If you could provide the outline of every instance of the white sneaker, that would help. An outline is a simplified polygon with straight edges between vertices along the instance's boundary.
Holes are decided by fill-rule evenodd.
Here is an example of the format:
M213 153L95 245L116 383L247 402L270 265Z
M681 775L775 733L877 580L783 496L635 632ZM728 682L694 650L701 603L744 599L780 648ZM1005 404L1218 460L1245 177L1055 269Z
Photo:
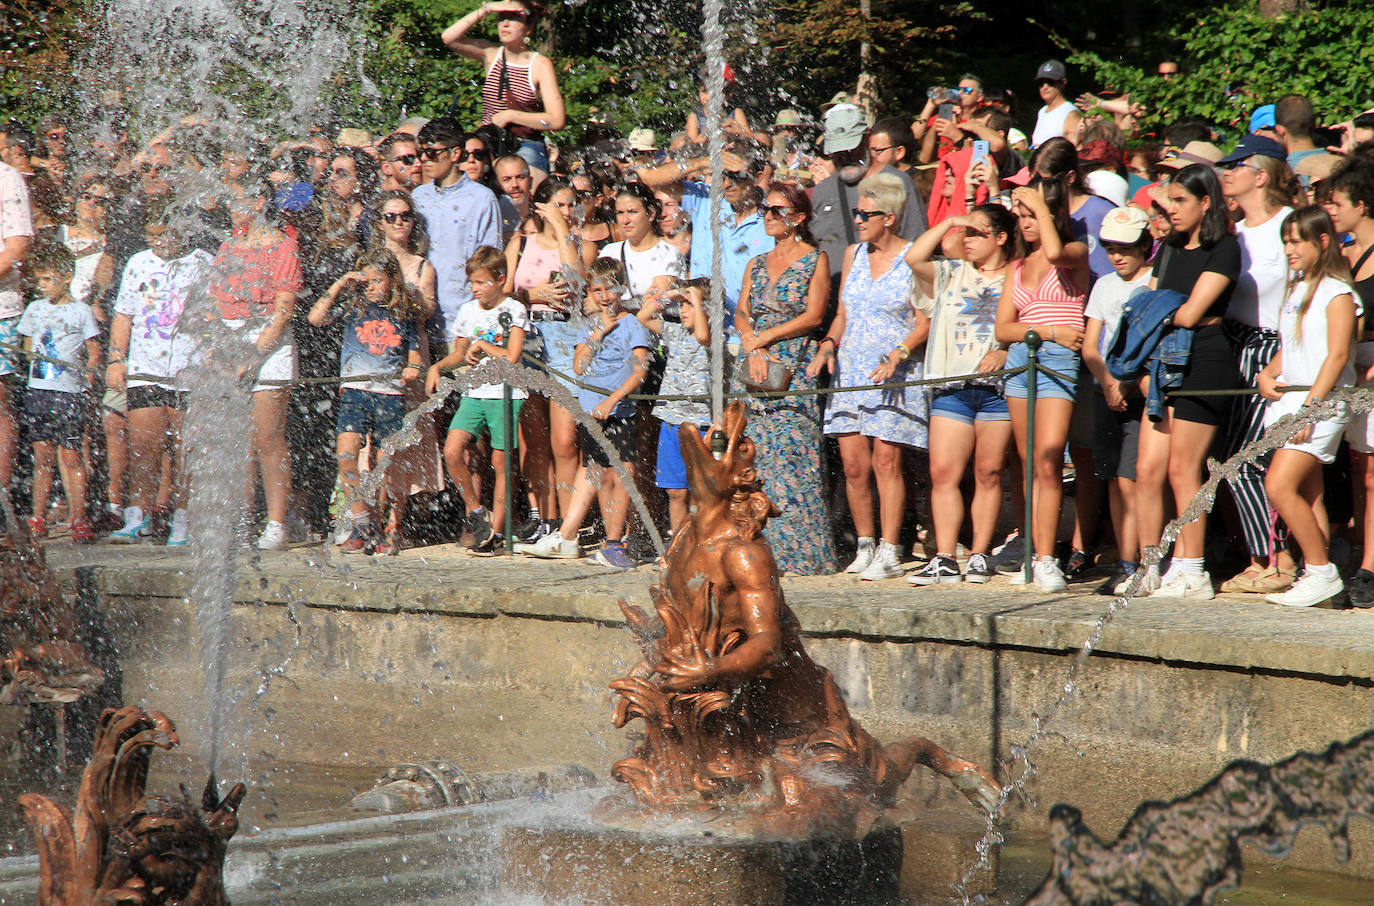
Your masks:
M581 548L576 540L568 540L563 538L560 531L555 531L533 543L517 543L514 547L515 552L542 559L576 559L583 556Z
M166 546L185 546L189 540L189 521L187 509L179 508L173 512L170 524L170 532L166 542Z
M1150 597L1171 598L1182 598L1194 600L1211 600L1216 596L1209 573L1205 571L1199 574L1178 573L1171 577L1166 576L1160 587L1150 593Z
M1057 560L1053 558L1037 559L1033 566L1033 584L1038 590L1046 592L1061 592L1067 590L1068 586L1063 572Z
M145 525L144 514L139 506L129 506L124 509L124 517L125 523L123 527L112 532L108 536L111 544L132 544L139 543L141 539L141 533Z
M899 550L895 545L883 541L878 546L869 564L859 575L860 580L877 580L897 578L903 575Z
M1324 577L1305 569L1297 582L1286 591L1265 596L1268 602L1291 607L1310 607L1328 600L1343 592L1345 588L1344 584L1337 571L1330 577Z
M867 569L874 559L876 548L876 542L875 538L859 537L858 546L855 558L844 571L849 574L861 574Z
M1135 597L1149 596L1162 586L1161 577L1157 566L1151 566L1146 571L1136 588ZM1114 587L1114 594L1120 595L1125 594L1134 576L1128 576Z
M257 542L257 549L262 550L283 550L286 546L285 530L283 523L276 521L268 521Z

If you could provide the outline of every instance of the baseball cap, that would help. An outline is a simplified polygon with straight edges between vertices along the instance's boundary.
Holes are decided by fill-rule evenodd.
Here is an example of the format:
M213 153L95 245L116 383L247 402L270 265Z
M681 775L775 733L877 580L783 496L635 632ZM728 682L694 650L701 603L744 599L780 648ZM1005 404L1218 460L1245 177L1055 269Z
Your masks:
M1027 135L1022 131L1017 128L1013 127L1008 131L1007 139L1007 143L1012 146L1028 141Z
M1088 174L1085 180L1088 188L1093 194L1103 198L1122 208L1126 206L1129 185L1127 180L1110 170L1097 170Z
M1219 160L1217 164L1227 164L1242 161L1252 156L1259 155L1267 156L1282 161L1286 161L1287 155L1282 145L1267 136L1252 134L1245 134L1231 152Z
M1249 131L1254 132L1263 128L1273 128L1276 124L1275 105L1271 104L1267 104L1259 107L1254 110L1251 116L1249 126Z
M841 90L836 93L826 102L821 105L821 109L825 111L842 104L853 104L849 92Z
M784 109L779 111L776 117L774 125L775 128L784 127L798 127L803 125L802 118L799 111L792 109Z
M1038 68L1035 77L1036 81L1042 80L1059 81L1066 79L1067 75L1066 68L1064 63L1054 59L1043 62Z
M629 149L636 151L648 152L657 150L656 143L656 135L653 129L637 128L631 131L627 141Z
M1221 150L1215 145L1209 142L1197 141L1191 141L1181 149L1168 149L1156 166L1172 169L1181 169L1192 164L1215 165L1223 156Z
M851 104L841 103L832 107L826 112L824 120L825 125L823 148L825 154L851 150L859 145L869 127L861 111Z
M1099 230L1099 239L1103 242L1123 244L1134 244L1149 228L1149 216L1138 207L1128 207L1123 205L1115 208L1107 213Z
M1017 186L1027 186L1034 177L1028 167L1022 167L1015 173L1002 179L1002 183Z

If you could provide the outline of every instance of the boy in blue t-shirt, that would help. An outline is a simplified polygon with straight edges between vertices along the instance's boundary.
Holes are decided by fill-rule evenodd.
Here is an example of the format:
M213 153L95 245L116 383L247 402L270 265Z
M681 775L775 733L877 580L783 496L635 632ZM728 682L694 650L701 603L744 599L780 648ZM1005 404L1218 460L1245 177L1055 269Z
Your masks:
M626 276L619 260L599 258L590 265L585 307L591 327L575 350L574 369L583 383L599 389L577 388L578 404L602 423L602 429L626 471L633 476L637 454L634 403L625 398L640 387L648 373L648 354L655 342L642 322L620 307ZM594 499L599 503L605 527L604 547L595 553L592 560L610 568L631 569L637 564L626 553L624 538L629 506L629 492L611 465L608 454L582 425L578 425L578 440L586 464L577 479L561 529L532 544L516 545L516 551L540 558L580 558L577 533Z
M84 436L91 372L100 365L99 328L90 307L76 302L68 290L75 271L74 257L64 245L54 244L40 247L31 260L30 269L40 296L28 305L15 330L25 338L25 350L36 354L30 361L26 410L28 430L33 443L33 514L28 523L35 540L47 537L46 517L55 463L60 470L68 502L73 543L94 544L94 530L85 513L86 478L81 454Z

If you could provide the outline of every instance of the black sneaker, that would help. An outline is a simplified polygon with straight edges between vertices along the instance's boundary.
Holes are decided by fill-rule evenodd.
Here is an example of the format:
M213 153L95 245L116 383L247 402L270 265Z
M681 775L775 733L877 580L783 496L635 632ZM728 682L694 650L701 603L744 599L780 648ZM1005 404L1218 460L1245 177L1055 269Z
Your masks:
M908 577L907 581L911 584L917 586L925 586L938 584L957 583L963 581L963 576L960 572L956 561L950 557L938 554L929 560L923 568Z
M994 571L1002 575L1013 575L1022 573L1024 548L1021 538L1018 534L1009 538L999 552L993 555L990 562Z
M468 513L464 521L464 534L472 534L473 540L469 546L470 550L476 551L480 546L488 543L494 533L490 521L490 514L486 510Z
M505 550L504 538L501 534L492 532L486 539L475 544L468 550L474 554L492 556L504 554Z
M1112 569L1109 576L1095 588L1095 594L1106 596L1115 596L1117 593L1116 589L1125 581L1131 577L1134 573L1128 573L1119 564Z
M1064 569L1065 579L1071 582L1079 580L1085 575L1092 565L1089 555L1085 551L1073 550L1065 563Z
M1350 581L1347 590L1350 603L1353 607L1364 608L1374 607L1374 573L1361 568Z
M513 535L518 542L531 542L537 539L540 526L544 523L541 519L531 516L513 527Z
M976 584L982 584L988 582L994 573L987 554L973 553L967 558L964 571L964 581Z

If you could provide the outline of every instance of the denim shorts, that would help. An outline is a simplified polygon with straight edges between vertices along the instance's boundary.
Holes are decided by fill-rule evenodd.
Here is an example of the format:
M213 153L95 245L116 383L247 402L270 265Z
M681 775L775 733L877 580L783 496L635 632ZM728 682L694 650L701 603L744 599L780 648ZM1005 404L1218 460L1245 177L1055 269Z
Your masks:
M530 335L527 339L527 349L531 339L538 337L536 344L538 351L531 352L551 369L570 376L574 375L573 362L575 350L579 340L582 329L570 321L549 320L532 321ZM571 392L575 392L575 386L564 379L554 376L555 380L562 384Z
M961 388L937 391L930 404L930 416L948 418L970 425L977 421L1009 421L1009 411L1004 397L994 389L985 385L967 384Z
M1076 396L1078 374L1081 360L1078 354L1059 344L1045 340L1039 351L1038 360L1040 364L1062 376L1058 377L1041 372L1037 376L1037 397L1073 401ZM1026 372L1022 372L1007 378L1005 396L1009 398L1025 399L1027 395ZM1027 362L1027 349L1024 342L1011 344L1004 368L1010 369L1024 366Z
M388 394L376 393L355 388L342 388L336 424L337 433L357 433L365 437L370 434L378 442L401 428L405 413L405 397L400 394Z
M547 148L543 141L524 139L515 153L523 159L532 167L536 167L548 173L551 169Z

